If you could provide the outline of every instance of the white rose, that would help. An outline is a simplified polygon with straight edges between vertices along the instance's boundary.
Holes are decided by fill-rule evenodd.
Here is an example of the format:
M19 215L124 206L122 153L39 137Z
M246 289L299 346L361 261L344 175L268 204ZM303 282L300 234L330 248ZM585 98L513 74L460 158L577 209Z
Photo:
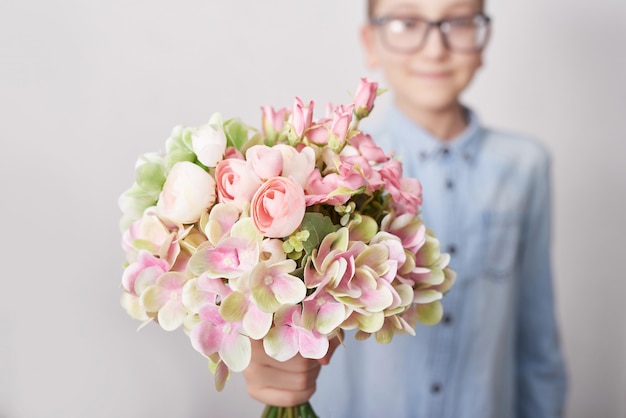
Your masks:
M208 167L215 167L218 162L222 160L225 152L227 142L226 137L223 131L219 126L212 124L207 124L197 129L192 135L192 151L196 154L199 161L204 165Z
M157 204L157 208L159 215L179 223L186 224L194 223L215 203L216 195L216 183L212 176L199 166L190 162L179 162L173 167L168 175L164 185Z

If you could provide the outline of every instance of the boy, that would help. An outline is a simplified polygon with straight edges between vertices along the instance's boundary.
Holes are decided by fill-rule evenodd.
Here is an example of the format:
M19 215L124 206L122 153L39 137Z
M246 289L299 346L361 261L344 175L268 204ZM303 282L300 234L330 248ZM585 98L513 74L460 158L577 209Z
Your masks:
M466 418L560 417L564 414L565 374L554 313L550 259L550 160L543 147L528 139L483 128L474 114L460 103L460 96L482 64L482 53L489 36L490 19L484 14L482 0L369 0L368 7L369 21L361 31L369 66L380 68L393 95L393 107L378 129L366 129L387 152L394 150L404 163L405 176L419 178L424 188L422 214L426 224L434 229L457 274L457 282L443 300L445 315L441 324L432 327L418 326L415 336L396 336L389 345L356 341L348 334L345 339L346 347L330 353L321 363L332 363L320 373L320 363L298 357L282 364L266 357L257 344L251 365L245 372L250 394L264 403L285 406L305 402L316 390L312 406L321 417L405 417Z

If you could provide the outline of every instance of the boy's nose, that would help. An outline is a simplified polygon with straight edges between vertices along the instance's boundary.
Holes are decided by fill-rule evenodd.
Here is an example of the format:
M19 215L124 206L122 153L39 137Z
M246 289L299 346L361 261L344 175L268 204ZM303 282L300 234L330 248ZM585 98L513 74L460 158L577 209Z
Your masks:
M435 58L439 58L447 53L447 49L443 33L441 31L438 27L430 27L428 32L426 33L423 47L420 54Z

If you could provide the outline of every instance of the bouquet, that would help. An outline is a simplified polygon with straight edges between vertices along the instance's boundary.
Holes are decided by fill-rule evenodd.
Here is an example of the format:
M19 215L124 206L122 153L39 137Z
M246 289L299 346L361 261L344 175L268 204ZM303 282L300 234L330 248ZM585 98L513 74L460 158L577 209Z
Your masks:
M297 97L292 109L262 106L262 127L258 130L235 118L225 120L216 112L205 126L175 128L165 143L165 152L141 155L135 166L135 183L120 197L122 244L127 259L122 276L122 305L130 316L146 324L153 321L166 331L182 328L197 351L208 358L218 391L222 389L231 371L240 372L248 366L251 356L251 340L262 340L266 354L282 362L298 354L316 360L326 355L330 339L344 330L355 330L357 340L373 336L380 343L389 343L395 334L413 334L416 323L435 324L442 318L441 298L454 283L455 273L449 266L450 255L440 252L439 243L420 218L421 190L419 180L403 177L401 162L378 147L372 137L359 129L359 122L370 114L379 91L377 84L363 77L350 105L326 106L326 116L314 119L314 101L306 103ZM263 416L315 416L309 403L292 408L267 407Z

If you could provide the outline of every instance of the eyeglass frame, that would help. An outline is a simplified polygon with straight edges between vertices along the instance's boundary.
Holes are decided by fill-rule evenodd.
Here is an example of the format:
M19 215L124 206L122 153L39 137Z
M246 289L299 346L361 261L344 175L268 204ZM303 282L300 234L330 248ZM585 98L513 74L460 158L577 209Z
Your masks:
M381 28L391 21L396 20L407 20L423 22L427 25L426 31L424 33L422 41L414 48L407 49L397 48L390 45L384 33L381 34L381 38L388 49L395 52L404 53L412 53L417 52L423 48L433 27L437 28L442 36L443 46L449 51L463 53L474 53L482 51L487 44L491 31L491 17L484 13L479 12L471 15L446 18L435 21L433 21L416 16L396 16L392 15L377 17L371 17L368 22L373 26ZM443 29L444 25L456 20L470 18L474 19L478 17L482 18L486 31L484 43L480 47L469 49L456 49L451 47L448 41L448 32Z

